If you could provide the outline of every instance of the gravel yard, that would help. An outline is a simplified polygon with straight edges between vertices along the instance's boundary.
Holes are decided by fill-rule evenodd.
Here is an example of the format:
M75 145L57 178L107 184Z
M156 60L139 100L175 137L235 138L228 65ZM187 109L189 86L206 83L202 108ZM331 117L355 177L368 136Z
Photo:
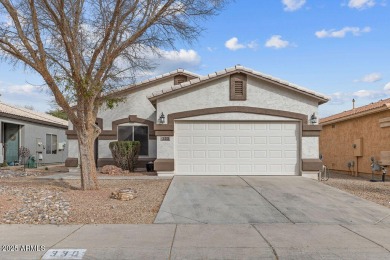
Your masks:
M154 221L171 181L166 179L126 180L99 180L100 189L96 191L79 191L80 180L37 180L35 176L48 175L46 171L41 173L37 171L27 173L19 172L14 173L10 170L0 170L0 224L8 223L39 224L82 224L86 223L129 224L148 224ZM329 180L323 183L390 208L390 179L387 175L389 182L370 182L371 175L363 175L359 177L354 177L345 173L331 171ZM123 201L110 198L111 193L125 188L131 188L137 190L137 197L129 201ZM143 175L139 173L133 175Z
M384 206L390 208L390 176L387 175L387 182L370 182L371 176L370 174L362 174L358 177L354 177L345 173L330 171L330 179L327 181L323 181L324 184L334 187L360 197ZM374 177L379 180L382 177L378 175Z
M86 223L139 224L143 223L148 224L153 222L168 188L171 180L99 180L100 189L96 191L83 191L79 190L80 184L80 180L63 180L59 181L51 180L38 180L34 178L40 173L28 174L19 173L14 175L8 171L0 170L0 189L0 223L49 224L81 224ZM122 201L110 198L111 193L123 188L131 188L137 190L137 198L129 201Z

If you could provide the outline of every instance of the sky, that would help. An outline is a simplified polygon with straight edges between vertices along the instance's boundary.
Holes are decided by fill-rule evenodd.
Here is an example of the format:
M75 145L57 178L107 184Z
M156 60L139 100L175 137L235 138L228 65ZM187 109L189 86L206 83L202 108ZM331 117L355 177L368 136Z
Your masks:
M205 30L199 38L191 44L178 43L176 50L163 50L163 57L158 59L159 65L152 74L160 74L180 68L199 74L204 75L239 64L329 96L331 100L319 107L319 117L324 117L347 110L352 109L352 99L356 99L355 106L361 106L390 97L390 12L388 0L236 0L224 8L219 15L202 22L202 26ZM36 110L44 112L50 109L50 94L44 88L40 77L22 67L15 67L0 62L0 102L22 106L32 106Z

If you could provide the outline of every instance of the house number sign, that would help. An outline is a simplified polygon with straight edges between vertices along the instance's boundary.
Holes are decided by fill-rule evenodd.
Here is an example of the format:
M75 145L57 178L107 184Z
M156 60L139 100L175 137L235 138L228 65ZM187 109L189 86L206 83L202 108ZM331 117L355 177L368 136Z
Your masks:
M160 137L160 141L170 141L170 137L168 136L164 136L166 137Z

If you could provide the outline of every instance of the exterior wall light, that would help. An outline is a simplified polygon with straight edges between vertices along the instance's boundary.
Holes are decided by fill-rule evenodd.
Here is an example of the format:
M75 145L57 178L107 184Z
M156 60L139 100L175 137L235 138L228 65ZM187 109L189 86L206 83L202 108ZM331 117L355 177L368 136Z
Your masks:
M315 124L317 123L317 118L315 114L316 113L313 113L310 118L310 123L314 125Z
M162 112L159 118L159 122L160 124L164 124L165 122L165 115L162 113L164 112Z

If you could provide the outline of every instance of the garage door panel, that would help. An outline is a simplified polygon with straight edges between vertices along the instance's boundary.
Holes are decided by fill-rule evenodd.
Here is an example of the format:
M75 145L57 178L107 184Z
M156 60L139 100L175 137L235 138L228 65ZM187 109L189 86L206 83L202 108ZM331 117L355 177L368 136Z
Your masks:
M226 136L224 137L223 138L223 144L231 145L232 144L236 145L237 143L237 137L235 136Z
M267 137L265 136L258 136L254 137L254 144L267 144Z
M278 150L273 150L269 151L269 158L274 158L281 159L282 157L282 151Z
M237 142L241 145L250 144L252 144L252 136L240 136L238 139L239 142Z
M177 121L175 125L175 168L176 174L198 175L294 175L298 174L298 138L299 128L296 122L199 122L195 122Z
M282 143L282 137L278 136L272 136L268 138L268 143L272 145L274 144L281 145Z
M252 156L252 151L248 150L240 150L239 153L239 158L241 159L245 159L250 158L251 160Z
M222 124L222 129L225 130L232 130L236 131L237 129L237 125L235 124Z

